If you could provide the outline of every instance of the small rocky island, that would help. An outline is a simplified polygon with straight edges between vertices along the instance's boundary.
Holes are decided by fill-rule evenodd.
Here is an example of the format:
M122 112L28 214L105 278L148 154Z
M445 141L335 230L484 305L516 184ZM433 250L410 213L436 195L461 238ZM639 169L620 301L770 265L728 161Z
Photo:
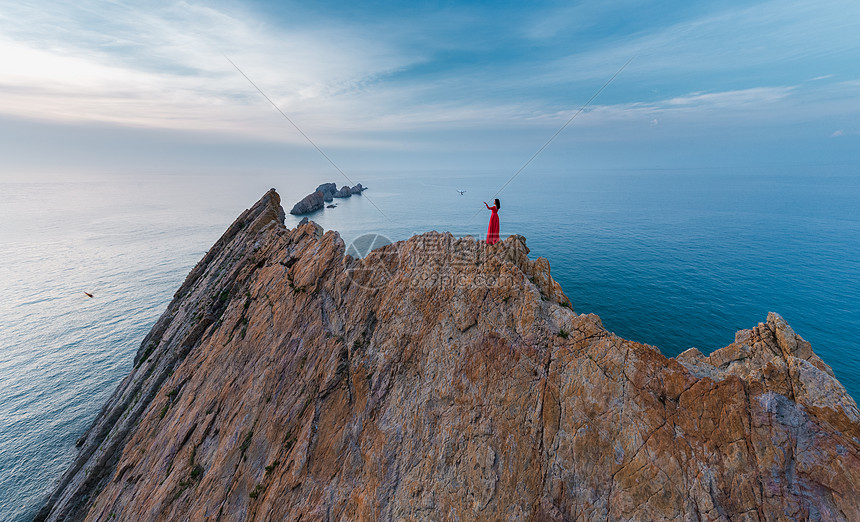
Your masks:
M320 209L324 206L326 202L332 202L334 198L347 198L353 195L360 195L366 188L359 183L351 188L345 185L338 189L336 184L332 182L319 185L315 191L305 197L294 205L289 214L298 215L307 214ZM334 205L329 205L328 208L334 208Z
M376 249L360 260L349 257L339 234L309 221L289 229L277 193L273 189L231 225L188 276L139 348L131 370L79 442L79 453L35 520L262 520L716 520L860 520L860 411L825 361L775 312L707 356L695 348L669 359L653 346L626 340L605 329L596 314L577 314L543 258L531 260L523 236L512 236L494 245L433 231Z

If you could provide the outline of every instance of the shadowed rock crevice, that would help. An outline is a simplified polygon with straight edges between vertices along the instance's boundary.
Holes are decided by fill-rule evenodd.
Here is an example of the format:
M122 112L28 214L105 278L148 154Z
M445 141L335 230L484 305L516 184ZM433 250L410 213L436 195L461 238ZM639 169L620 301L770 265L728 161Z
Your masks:
M436 520L656 520L660 519L743 520L818 517L827 520L860 520L860 412L830 369L778 315L736 335L735 342L706 356L694 348L670 360L652 346L626 341L605 330L596 315L577 315L543 259L530 260L524 237L514 235L491 247L478 240L431 232L377 249L362 259L350 258L339 235L310 222L286 230L277 194L273 190L238 219L193 270L141 346L131 373L120 385L82 441L79 456L39 514L40 520L322 520Z

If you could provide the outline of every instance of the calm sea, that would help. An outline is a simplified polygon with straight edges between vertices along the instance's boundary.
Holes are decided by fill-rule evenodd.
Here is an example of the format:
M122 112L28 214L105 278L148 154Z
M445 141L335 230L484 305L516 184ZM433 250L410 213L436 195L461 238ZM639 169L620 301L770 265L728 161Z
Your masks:
M732 342L735 331L764 321L769 310L779 312L814 348L855 398L860 397L860 309L860 173L831 168L807 168L789 170L524 172L502 192L501 233L525 235L533 257L544 256L577 311L600 314L606 327L624 337L658 346L669 357L694 345L706 353ZM0 243L2 247L0 319L0 520L30 520L44 496L75 456L74 441L83 433L120 380L129 372L137 347L190 269L237 216L272 186L278 188L286 208L324 181L347 182L338 174L314 176L288 175L258 176L109 177L101 180L34 183L0 183ZM483 206L511 173L425 172L386 175L369 173L350 175L371 189L312 216L322 227L339 230L348 244L363 234L379 234L396 241L429 230L484 236L489 213ZM288 215L287 224L292 227L298 220Z

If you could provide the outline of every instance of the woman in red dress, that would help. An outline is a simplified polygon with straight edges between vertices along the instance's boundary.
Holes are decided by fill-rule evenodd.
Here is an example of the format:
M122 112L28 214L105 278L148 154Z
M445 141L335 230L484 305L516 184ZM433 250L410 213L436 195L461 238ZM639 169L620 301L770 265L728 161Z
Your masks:
M492 211L488 228L486 241L488 245L493 245L499 241L499 222L498 211L500 208L500 199L494 199L495 206L491 207L485 202L485 206Z

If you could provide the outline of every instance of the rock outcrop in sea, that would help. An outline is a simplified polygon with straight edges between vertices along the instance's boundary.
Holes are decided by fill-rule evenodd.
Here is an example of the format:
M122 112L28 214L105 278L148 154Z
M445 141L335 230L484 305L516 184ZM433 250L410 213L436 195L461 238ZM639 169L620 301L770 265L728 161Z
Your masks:
M332 202L334 198L347 198L354 194L358 194L367 189L359 183L351 188L346 185L338 189L336 184L332 182L319 185L316 190L294 205L289 214L299 215L307 214L322 208L326 202ZM325 208L335 208L331 204Z
M41 520L860 520L860 417L856 404L811 347L775 313L754 328L738 332L733 343L706 356L694 349L669 359L652 346L625 340L604 329L598 316L576 314L544 258L529 259L524 237L514 235L491 247L472 238L431 232L374 250L362 260L346 256L341 236L310 221L288 230L274 189L237 219L188 276L137 352L133 367L80 442L80 453L39 514Z
M318 190L308 195L294 205L289 214L300 215L309 213L324 207L325 201L331 201L331 198L326 200L323 192Z
M334 193L332 197L339 198L346 198L351 197L352 193L352 192L349 186L344 185L341 189Z
M316 190L323 193L326 202L331 202L334 194L338 190L336 183L333 182L329 183L324 183L318 186Z

